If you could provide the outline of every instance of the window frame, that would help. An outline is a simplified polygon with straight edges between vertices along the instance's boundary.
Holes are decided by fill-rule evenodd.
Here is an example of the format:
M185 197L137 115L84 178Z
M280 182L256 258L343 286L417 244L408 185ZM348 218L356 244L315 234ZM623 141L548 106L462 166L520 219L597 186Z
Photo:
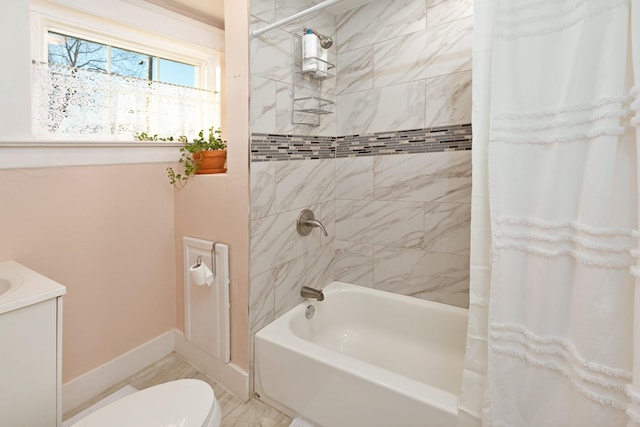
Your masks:
M84 14L84 18L81 22L74 18L77 12L73 12L72 18L61 16L61 12L55 8L46 8L35 4L32 8L32 57L35 62L47 62L48 58L47 38L49 31L106 45L188 64L196 67L196 83L198 88L216 91L220 82L216 82L215 67L220 65L219 55L213 49L195 48L187 42L179 42L174 39L161 35L133 29ZM136 43L131 43L132 39L136 39Z
M224 54L224 31L214 27L140 0L112 0L105 2L97 0L30 0L30 49L32 61L47 62L47 37L49 31L60 33L146 54L197 66L196 83L199 88L215 91L219 101L221 97L221 77ZM160 143L133 141L129 142L61 141L34 140L31 136L28 140L0 140L0 168L36 167L174 161L178 158L179 143L164 142ZM223 110L219 112L220 121L224 121ZM34 161L34 150L38 150L38 159Z
M176 60L172 58L163 57L147 52L141 52L137 44L135 49L127 49L117 46L112 43L104 43L70 34L69 32L61 33L47 28L47 60L51 61L52 36L62 42L62 38L67 38L72 39L80 43L85 42L104 48L104 69L93 69L89 67L80 66L79 68L105 72L105 73L125 77L131 77L152 82L164 83L200 89L207 84L206 78L202 79L203 71L209 65L206 63L188 63L182 60ZM127 52L131 54L138 55L148 62L143 74L137 75L122 73L118 70L114 71L115 63L115 56L114 51ZM162 80L164 62L169 62L190 67L190 84L184 84ZM54 62L54 64L65 66L71 66L67 61L67 57L57 51L54 55L59 57L61 56L66 60L61 62Z

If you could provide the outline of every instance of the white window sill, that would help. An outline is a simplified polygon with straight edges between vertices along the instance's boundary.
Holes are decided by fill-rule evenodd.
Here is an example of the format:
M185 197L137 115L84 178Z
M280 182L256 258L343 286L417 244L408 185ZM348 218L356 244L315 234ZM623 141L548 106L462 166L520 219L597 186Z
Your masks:
M179 149L183 144L176 142L44 142L39 143L29 142L14 143L0 142L0 169L33 168L69 166L123 164L146 163L177 162L180 156Z

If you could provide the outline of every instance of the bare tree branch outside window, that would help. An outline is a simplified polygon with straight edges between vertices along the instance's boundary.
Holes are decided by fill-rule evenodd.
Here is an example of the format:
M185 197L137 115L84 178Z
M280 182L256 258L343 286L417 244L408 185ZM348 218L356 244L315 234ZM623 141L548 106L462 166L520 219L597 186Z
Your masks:
M53 64L62 65L74 68L96 71L109 72L115 74L146 79L150 79L152 62L151 57L147 55L73 37L55 33L49 33L48 56L48 62Z
M105 132L113 134L120 132L123 112L131 117L145 116L144 123L140 122L140 129L144 130L148 128L151 121L149 114L153 103L159 102L158 92L166 94L172 91L180 92L179 87L198 89L196 82L196 72L197 66L58 33L48 32L48 61L47 72L49 76L47 110L47 120L44 125L50 135L63 134L70 128L78 129L82 127L90 134L99 134ZM133 101L130 95L134 87L138 90L143 89ZM78 121L78 116L87 117L92 113L95 120ZM166 102L177 103L168 98Z

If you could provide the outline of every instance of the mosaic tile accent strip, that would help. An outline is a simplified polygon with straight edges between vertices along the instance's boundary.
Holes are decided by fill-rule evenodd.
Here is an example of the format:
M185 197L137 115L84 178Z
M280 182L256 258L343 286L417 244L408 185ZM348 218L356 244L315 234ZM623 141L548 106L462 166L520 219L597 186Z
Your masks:
M252 134L251 150L251 162L268 161L277 161L311 159L323 159L418 153L471 150L472 144L472 131L471 124L448 126L358 135L350 135L334 137L281 135L271 134Z
M330 159L335 158L335 137L313 136L304 136L269 134L252 133L251 150L251 162L266 161L277 161L311 159Z
M340 136L336 138L336 158L400 154L471 150L472 140L472 134L471 124L458 125L391 132L384 132L367 135Z

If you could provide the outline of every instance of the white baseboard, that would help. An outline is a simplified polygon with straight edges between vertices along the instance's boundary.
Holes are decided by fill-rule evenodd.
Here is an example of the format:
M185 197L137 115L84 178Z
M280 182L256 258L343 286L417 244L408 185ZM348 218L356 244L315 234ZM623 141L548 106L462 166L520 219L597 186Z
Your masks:
M190 363L240 399L245 401L249 400L249 376L247 372L232 363L226 364L206 353L187 340L182 332L174 329L163 334L131 350L97 368L71 380L62 386L62 410L63 414L75 408L115 384L127 378L152 363L175 351L182 356Z
M175 351L186 359L190 363L205 374L213 379L219 384L240 399L244 401L249 401L249 376L247 372L233 363L226 364L200 349L187 340L182 332L175 330Z
M176 346L176 330L171 330L125 353L97 368L71 380L62 386L62 412L64 413L79 406L90 398L97 395L111 386L125 379L152 363L173 352Z

